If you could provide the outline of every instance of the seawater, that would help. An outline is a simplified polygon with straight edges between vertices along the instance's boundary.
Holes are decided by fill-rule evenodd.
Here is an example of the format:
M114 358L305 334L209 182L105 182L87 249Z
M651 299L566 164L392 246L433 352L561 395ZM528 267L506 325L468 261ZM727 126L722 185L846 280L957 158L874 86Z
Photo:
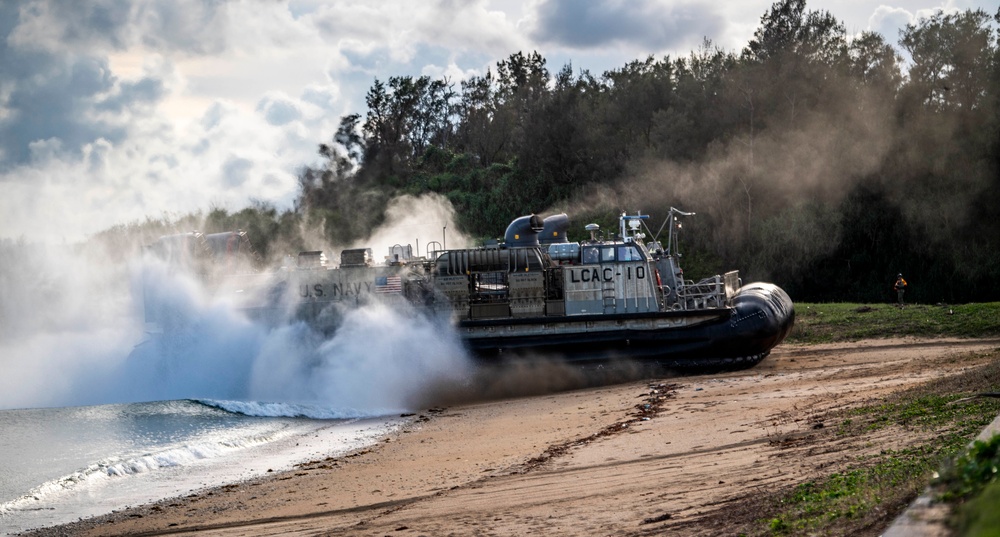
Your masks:
M457 334L444 319L429 318L405 307L374 303L346 310L336 334L320 334L293 318L263 325L248 318L232 299L204 290L196 278L147 257L122 264L105 260L100 250L16 244L0 241L0 534L62 523L253 476L372 443L399 423L386 417L419 407L437 386L465 382L472 369ZM144 311L156 311L159 323L149 323Z
M76 407L0 410L0 535L68 522L209 487L216 486L292 467L296 463L342 453L376 442L402 423L402 419L376 418L315 419L332 417L321 407L279 403L203 400L180 400Z

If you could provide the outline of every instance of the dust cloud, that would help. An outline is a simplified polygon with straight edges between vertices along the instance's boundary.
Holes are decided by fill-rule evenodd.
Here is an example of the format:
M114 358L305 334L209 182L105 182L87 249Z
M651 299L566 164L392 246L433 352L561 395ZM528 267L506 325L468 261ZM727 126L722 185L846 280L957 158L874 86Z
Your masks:
M824 94L829 102L811 108L789 104L766 123L748 107L742 111L742 134L712 142L697 160L680 162L651 156L636 158L629 165L622 180L610 187L589 189L574 199L549 210L582 214L640 211L664 219L670 206L698 214L692 222L700 232L699 248L706 248L722 259L737 259L751 244L756 253L751 256L752 267L740 267L766 279L775 262L800 267L833 251L839 243L840 223L836 212L839 204L861 183L876 180L892 154L899 134L892 104L873 92L832 86L851 82L830 80Z

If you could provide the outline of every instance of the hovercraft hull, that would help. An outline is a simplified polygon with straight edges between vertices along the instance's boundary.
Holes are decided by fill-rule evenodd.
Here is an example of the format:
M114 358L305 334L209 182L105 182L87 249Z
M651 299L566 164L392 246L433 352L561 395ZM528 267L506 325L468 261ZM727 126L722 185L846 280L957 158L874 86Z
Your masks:
M558 319L525 319L464 321L457 326L468 350L486 360L515 356L537 355L558 356L569 361L586 362L619 359L654 361L671 368L749 367L761 361L789 332L794 321L794 311L791 300L783 290L770 284L754 284L742 288L734 298L732 307L694 311L671 311L635 314L597 314Z

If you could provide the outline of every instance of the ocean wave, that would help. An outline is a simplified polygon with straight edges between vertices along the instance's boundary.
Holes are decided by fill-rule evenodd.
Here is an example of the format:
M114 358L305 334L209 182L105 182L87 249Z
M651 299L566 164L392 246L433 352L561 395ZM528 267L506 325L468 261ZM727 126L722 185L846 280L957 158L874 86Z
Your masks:
M292 403L263 402L226 400L198 399L193 401L203 405L233 413L254 417L274 417L305 418L321 420L352 420L368 418L382 417L403 412L396 409L369 409L364 411L351 408L335 408L323 405Z
M51 499L63 493L72 492L80 487L97 486L110 480L127 476L147 473L166 468L191 465L203 460L221 457L236 451L273 442L293 433L284 428L238 436L208 439L200 442L193 442L167 447L155 452L107 458L89 465L84 469L44 483L18 498L0 504L0 516L11 512L37 509L39 502Z

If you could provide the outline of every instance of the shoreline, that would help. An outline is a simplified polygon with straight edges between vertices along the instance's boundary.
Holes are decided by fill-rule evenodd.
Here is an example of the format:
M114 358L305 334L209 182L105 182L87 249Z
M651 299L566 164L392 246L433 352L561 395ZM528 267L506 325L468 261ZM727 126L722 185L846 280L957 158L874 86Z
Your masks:
M302 535L318 533L380 535L535 533L567 535L616 534L705 534L724 530L729 519L749 516L757 499L807 479L818 470L845 464L845 453L809 450L817 425L810 421L825 412L919 384L952 367L955 355L997 348L997 340L918 340L906 339L809 346L782 345L756 368L729 373L650 379L536 396L472 403L424 411L374 446L342 456L314 460L291 470L66 525L40 529L24 535L150 535L196 533L215 535ZM879 438L879 447L900 448L908 440L897 436ZM858 446L859 452L879 448Z
M362 521L355 517L372 509L395 509L482 480L525 473L554 457L551 446L579 443L579 435L591 436L592 427L602 430L636 418L621 419L634 404L632 391L648 392L643 380L621 385L585 389L549 395L483 402L447 408L432 408L405 418L410 420L374 444L337 456L329 456L298 464L295 468L206 489L146 505L128 508L76 522L28 531L21 535L147 535L218 531L272 524L291 524L329 517L348 517L352 524ZM461 438L477 437L474 457ZM331 493L332 484L340 487L332 501L324 493ZM377 466L390 462L384 473ZM160 523L165 514L169 521ZM212 503L199 509L196 505ZM418 454L408 453L415 447ZM540 412L546 419L537 419Z
M93 462L86 470L47 481L20 496L3 503L10 511L0 513L0 535L34 531L19 528L59 527L78 520L99 517L136 506L150 505L193 493L202 493L236 483L266 478L274 473L294 470L299 465L321 456L340 456L376 444L402 427L407 420L398 416L387 416L382 418L360 418L340 420L302 420L298 418L281 418L280 425L271 427L265 433L274 436L264 442L254 435L261 433L259 429L238 429L239 434L220 437L193 437L184 442L154 447L151 451L139 450L123 456L111 455L107 460L119 460L119 476L107 477L111 470ZM172 457L185 461L174 464ZM127 472L133 466L141 468Z

